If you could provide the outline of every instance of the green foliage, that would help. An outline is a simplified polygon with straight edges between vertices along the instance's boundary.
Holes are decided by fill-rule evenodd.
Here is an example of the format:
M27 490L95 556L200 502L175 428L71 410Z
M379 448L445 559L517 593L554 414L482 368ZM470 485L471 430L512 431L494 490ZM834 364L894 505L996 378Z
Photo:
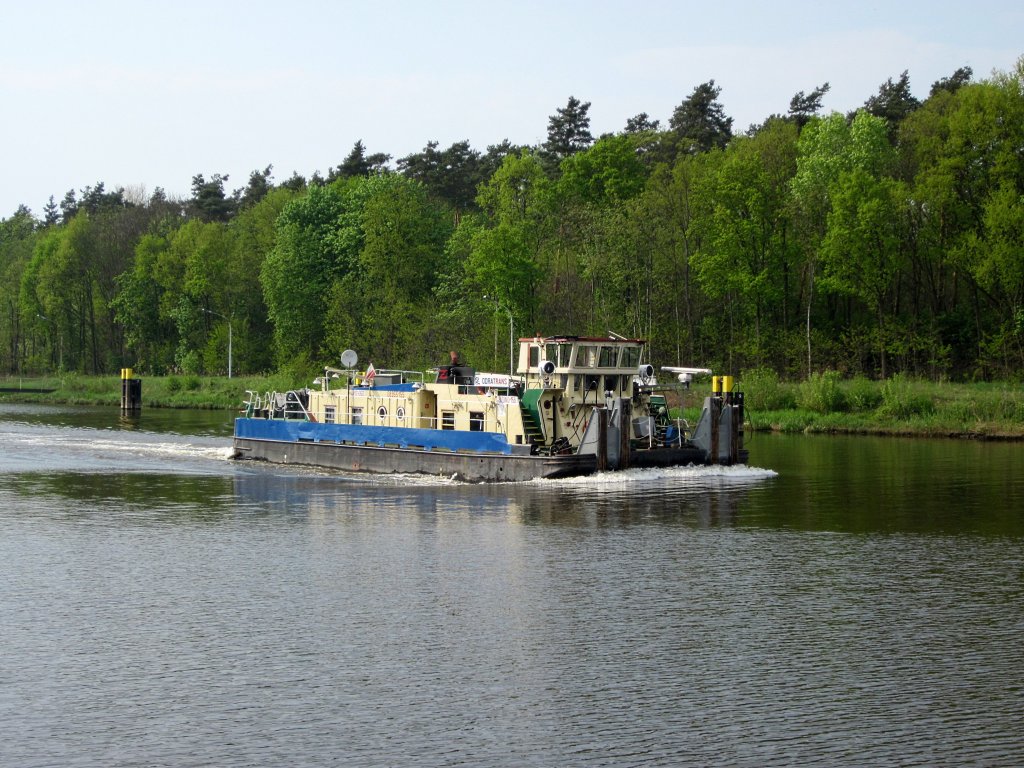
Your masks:
M848 405L846 395L841 385L841 377L838 371L829 370L818 373L814 373L799 385L797 397L797 405L802 408L822 414L840 413L848 409Z
M638 195L643 189L648 172L637 151L639 143L643 140L630 135L602 137L589 151L575 153L561 162L562 175L558 183L565 193L582 202L599 204L606 203L621 203Z
M725 115L724 108L718 99L722 88L715 85L715 80L710 80L695 87L691 94L675 109L669 123L676 146L683 152L688 146L697 151L708 151L715 148L725 148L732 136L732 118Z
M519 333L627 334L648 339L652 362L708 365L718 370L772 369L794 379L825 368L884 380L892 370L941 380L1024 377L1024 276L1020 248L1023 232L1024 61L1013 70L974 83L966 68L939 82L921 105L910 95L908 75L888 80L860 113L817 116L827 85L793 98L788 117L773 116L735 137L713 80L702 84L674 111L667 130L641 112L621 132L592 141L587 104L574 98L551 119L546 144L528 149L503 140L482 153L461 140L444 149L433 141L390 168L387 154L367 155L361 143L324 179L297 175L274 187L270 166L251 173L247 187L230 194L226 176L194 176L191 200L172 201L158 188L148 201L98 183L46 205L40 222L24 207L0 223L0 364L7 371L107 372L129 364L141 371L195 375L224 370L231 337L235 373L284 366L315 369L349 346L387 366L433 364L446 349L458 348L479 361L504 365L508 323ZM820 428L841 428L885 405L865 379L844 385L850 411L837 417L834 382L808 378L803 398L828 414L810 413ZM921 411L892 394L888 412Z
M882 396L882 403L879 409L880 414L891 419L905 420L915 416L929 415L935 411L935 403L931 398L916 389L912 380L902 373L898 373L891 377L883 383L881 392Z
M865 412L875 410L882 402L882 395L880 387L877 383L869 380L862 375L858 375L848 382L846 389L846 401L850 410L856 412Z
M547 132L547 139L542 148L542 155L552 168L557 168L560 162L576 153L587 149L594 141L589 129L590 119L588 114L591 103L578 100L570 95L566 107L557 109L556 114L550 117Z
M348 250L339 246L338 224L348 204L344 188L337 184L324 187L312 186L306 195L294 199L283 208L276 224L276 244L262 265L260 276L269 316L274 328L274 339L278 362L282 363L297 355L313 353L323 338L327 291L333 282L346 274L357 258L353 243Z
M794 407L796 402L793 393L781 383L778 374L769 368L761 367L744 371L738 382L738 389L744 392L745 403L749 410L760 412L784 410Z

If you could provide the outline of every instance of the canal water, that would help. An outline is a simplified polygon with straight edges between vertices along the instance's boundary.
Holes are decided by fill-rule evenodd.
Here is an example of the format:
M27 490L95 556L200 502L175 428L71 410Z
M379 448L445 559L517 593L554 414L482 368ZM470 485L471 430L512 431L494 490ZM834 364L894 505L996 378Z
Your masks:
M629 471L581 479L487 486L409 477L375 478L229 460L230 414L149 410L127 423L114 410L0 405L0 766L559 766L1022 765L1024 755L1024 446L1010 443L753 435L750 467Z

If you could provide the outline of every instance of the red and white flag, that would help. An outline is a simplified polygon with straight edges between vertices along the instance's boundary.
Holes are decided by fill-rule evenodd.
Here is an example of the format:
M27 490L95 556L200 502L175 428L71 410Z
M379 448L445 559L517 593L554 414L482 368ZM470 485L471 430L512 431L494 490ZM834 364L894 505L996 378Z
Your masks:
M368 367L364 376L364 381L368 384L372 384L375 378L376 372L371 362Z

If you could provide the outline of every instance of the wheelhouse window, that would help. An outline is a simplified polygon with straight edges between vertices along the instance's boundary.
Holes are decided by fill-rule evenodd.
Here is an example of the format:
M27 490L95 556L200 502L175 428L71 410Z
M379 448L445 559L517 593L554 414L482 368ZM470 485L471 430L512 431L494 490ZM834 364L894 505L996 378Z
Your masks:
M561 367L569 367L573 361L571 359L572 355L573 345L570 343L561 343L558 345L559 353L559 363Z
M529 349L529 367L535 368L539 365L540 359L540 347L537 345L531 345Z
M597 360L597 347L587 345L578 347L576 367L595 367Z
M555 364L556 366L560 364L558 358L558 345L555 343L549 343L545 345L545 359Z
M616 367L617 352L617 348L612 346L602 346L601 349L600 356L599 367L604 368Z
M639 367L639 364L641 349L640 347L627 347L623 349L620 363L620 367L625 368L635 369Z

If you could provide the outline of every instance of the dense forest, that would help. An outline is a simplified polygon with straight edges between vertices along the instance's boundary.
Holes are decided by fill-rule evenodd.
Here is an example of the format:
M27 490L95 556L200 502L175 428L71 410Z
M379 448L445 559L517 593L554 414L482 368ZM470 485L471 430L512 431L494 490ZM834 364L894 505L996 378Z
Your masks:
M912 95L908 73L887 81L855 112L820 114L828 83L794 96L787 111L736 133L713 80L699 85L674 109L666 125L644 113L628 119L622 132L592 137L587 104L573 97L549 119L546 142L532 148L501 142L481 151L462 141L443 149L435 141L405 158L369 153L361 140L330 172L275 182L271 166L253 172L245 186L231 191L227 175L194 176L189 200L96 185L48 201L39 218L24 206L0 222L0 364L9 374L110 372L126 366L153 373L225 373L229 332L236 374L278 370L301 375L352 348L379 367L425 368L443 361L446 349L458 349L476 367L502 370L507 364L509 335L617 333L649 339L654 364L698 364L739 375L745 368L770 368L789 379L828 369L880 378L900 372L937 379L1019 379L1024 370L1024 57L1012 71L977 80L966 66L935 83L923 102Z

